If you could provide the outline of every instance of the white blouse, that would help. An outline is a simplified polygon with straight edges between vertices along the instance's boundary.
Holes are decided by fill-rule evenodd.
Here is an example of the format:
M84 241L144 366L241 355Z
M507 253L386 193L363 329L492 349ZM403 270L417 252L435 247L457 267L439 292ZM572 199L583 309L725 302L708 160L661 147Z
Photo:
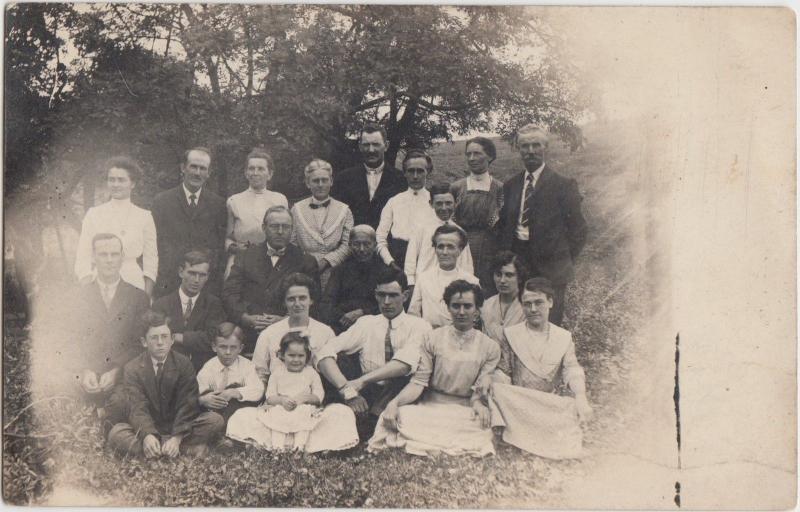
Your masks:
M409 314L421 317L427 321L435 328L453 324L448 307L443 298L445 288L453 281L462 279L474 284L479 284L479 280L473 275L462 270L457 267L451 271L443 270L437 266L418 275L408 310Z
M228 218L226 244L226 248L233 242L250 242L256 244L261 243L266 239L262 228L264 213L273 206L282 205L288 207L288 201L283 194L265 189L260 192L256 192L249 188L228 198L226 204L228 212Z
M120 273L124 281L144 290L144 276L156 281L158 266L158 259L155 226L151 212L133 204L130 199L120 200L113 198L107 202L89 209L84 217L75 261L75 273L78 279L93 275L95 271L92 260L92 240L95 235L101 233L112 233L122 240L124 258ZM143 261L143 267L139 267L137 260L141 256Z

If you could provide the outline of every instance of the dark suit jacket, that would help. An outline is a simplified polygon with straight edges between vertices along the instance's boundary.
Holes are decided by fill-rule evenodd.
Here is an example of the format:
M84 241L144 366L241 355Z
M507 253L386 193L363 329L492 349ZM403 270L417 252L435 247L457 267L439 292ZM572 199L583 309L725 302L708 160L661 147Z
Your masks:
M123 384L117 391L125 393L128 404L128 422L138 433L140 440L149 434L162 435L189 434L192 422L199 413L198 400L198 386L194 369L191 362L186 356L170 351L164 364L160 392L157 388L154 369L149 354L145 351L125 366Z
M195 371L199 371L205 363L215 355L212 349L212 341L216 338L217 327L226 319L221 300L203 290L195 299L189 319L185 321L178 291L177 290L153 302L152 309L163 313L171 319L169 324L172 334L179 333L183 335L182 343L173 344L173 349L189 357L193 364Z
M72 347L77 347L80 353L79 370L90 369L98 373L103 373L115 368L120 368L142 351L140 325L141 317L150 305L149 299L145 292L121 280L119 283L109 309L106 309L98 284L94 282L81 286L77 294L69 323L75 324L75 329L71 332L70 341Z
M388 267L377 254L373 254L372 258L364 263L358 261L352 254L340 265L333 268L321 301L321 317L339 333L345 329L339 324L339 320L343 314L358 309L362 309L366 315L378 314L379 309L375 293L379 273Z
M204 186L194 212L191 212L182 187L182 185L160 193L154 199L151 211L156 226L159 263L158 275L154 297L161 297L177 289L179 285L178 269L184 254L192 249L207 249L212 251L211 276L206 286L212 293L218 293L225 262L224 243L227 225L227 213L224 199Z
M331 195L349 206L354 218L354 225L367 224L375 228L379 225L381 211L390 198L408 188L407 182L401 171L385 163L380 182L371 201L370 200L365 167L361 165L346 169L336 174L333 185Z
M262 314L285 315L284 298L280 296L281 281L290 274L297 272L305 273L318 281L318 266L315 258L305 254L299 247L292 245L287 246L286 253L279 259L274 267L267 253L266 242L252 246L237 255L228 278L224 283L223 300L228 317L231 322L241 324L241 314Z
M574 179L564 177L545 166L535 185L530 229L532 233L528 243L528 254L522 255L533 268L529 269L533 275L539 275L550 279L554 285L563 285L570 281L574 275L573 264L585 244L587 233L587 226L581 211L582 198ZM515 233L525 184L525 172L511 177L503 186L504 201L498 224L498 229L503 247L509 250L516 237Z

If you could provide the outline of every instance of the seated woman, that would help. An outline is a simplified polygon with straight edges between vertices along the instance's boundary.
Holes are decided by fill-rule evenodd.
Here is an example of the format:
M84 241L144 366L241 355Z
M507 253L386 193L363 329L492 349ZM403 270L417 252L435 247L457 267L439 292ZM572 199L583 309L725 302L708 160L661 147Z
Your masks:
M534 278L526 282L520 298L527 321L504 329L506 346L491 386L492 427L504 427L502 439L508 443L540 456L557 459L581 457L582 452L582 434L579 421L588 420L592 412L586 397L584 372L576 358L571 333L547 321L553 302L553 287L546 278ZM570 388L575 398L556 394L562 381Z
M270 373L274 371L276 366L283 366L283 361L277 357L280 341L287 332L294 331L304 332L310 338L310 347L312 354L310 361L316 367L316 353L322 346L335 336L333 330L328 326L314 319L309 316L310 309L317 297L318 291L316 284L312 278L302 273L294 273L287 276L282 283L282 293L288 313L288 317L273 324L262 331L257 340L252 360L260 377L267 383Z
M322 288L326 286L332 268L342 263L349 255L349 236L354 224L352 213L347 205L330 197L332 182L332 166L322 159L314 159L304 168L305 182L312 195L308 198L301 200L292 207L293 226L292 241L317 260Z
M269 380L266 393L266 402L263 406L240 409L230 418L227 430L227 437L269 450L294 449L311 453L328 450L343 450L356 446L359 442L354 412L344 404L332 404L320 409L324 393L320 376L310 363L311 355L309 336L291 330L281 338L276 356L283 364L275 369Z
M517 255L510 251L501 251L495 257L490 268L498 294L487 299L481 309L482 331L500 344L503 339L503 329L525 321L525 315L519 301L519 291L526 278L527 271Z
M452 317L452 325L441 327L426 335L420 347L420 363L409 384L388 404L379 421L374 436L369 440L368 450L375 451L389 447L404 448L406 452L418 455L433 455L438 454L483 456L494 452L489 410L483 401L483 390L476 384L488 381L500 358L500 350L497 343L481 332L473 329L473 323L483 302L482 292L479 286L463 280L457 280L446 286L444 298Z

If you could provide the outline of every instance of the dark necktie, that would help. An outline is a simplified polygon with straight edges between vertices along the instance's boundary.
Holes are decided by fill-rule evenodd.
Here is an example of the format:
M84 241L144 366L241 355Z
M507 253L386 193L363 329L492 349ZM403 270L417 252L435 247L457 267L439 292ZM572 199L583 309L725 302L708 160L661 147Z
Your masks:
M189 296L186 308L184 314L184 321L188 321L191 315L193 307L193 299Z
M158 390L160 391L161 386L161 382L163 371L163 367L164 363L162 362L158 362L156 366L157 366L156 375L156 385Z
M320 203L310 203L309 205L311 209L315 209L327 207L330 203L330 199L328 199Z
M191 209L193 209L197 206L196 199L196 195L194 194L190 194L189 198L190 202L189 205Z
M391 342L391 337L392 321L390 318L388 321L388 327L386 333L384 342L385 344L385 358L386 364L392 360L394 353Z
M524 204L521 224L526 227L529 227L532 214L533 201L534 189L532 173L527 173L526 186L524 193Z

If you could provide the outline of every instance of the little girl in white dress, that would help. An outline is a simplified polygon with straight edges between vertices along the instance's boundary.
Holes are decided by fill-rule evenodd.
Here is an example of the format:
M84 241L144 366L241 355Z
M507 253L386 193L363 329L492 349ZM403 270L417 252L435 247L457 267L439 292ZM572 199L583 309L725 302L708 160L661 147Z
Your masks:
M265 411L259 417L262 423L271 430L273 449L291 449L304 450L310 433L321 419L321 405L324 394L323 386L319 375L309 363L311 358L310 342L307 336L292 330L281 338L278 356L285 364L278 366L271 376L267 385Z

